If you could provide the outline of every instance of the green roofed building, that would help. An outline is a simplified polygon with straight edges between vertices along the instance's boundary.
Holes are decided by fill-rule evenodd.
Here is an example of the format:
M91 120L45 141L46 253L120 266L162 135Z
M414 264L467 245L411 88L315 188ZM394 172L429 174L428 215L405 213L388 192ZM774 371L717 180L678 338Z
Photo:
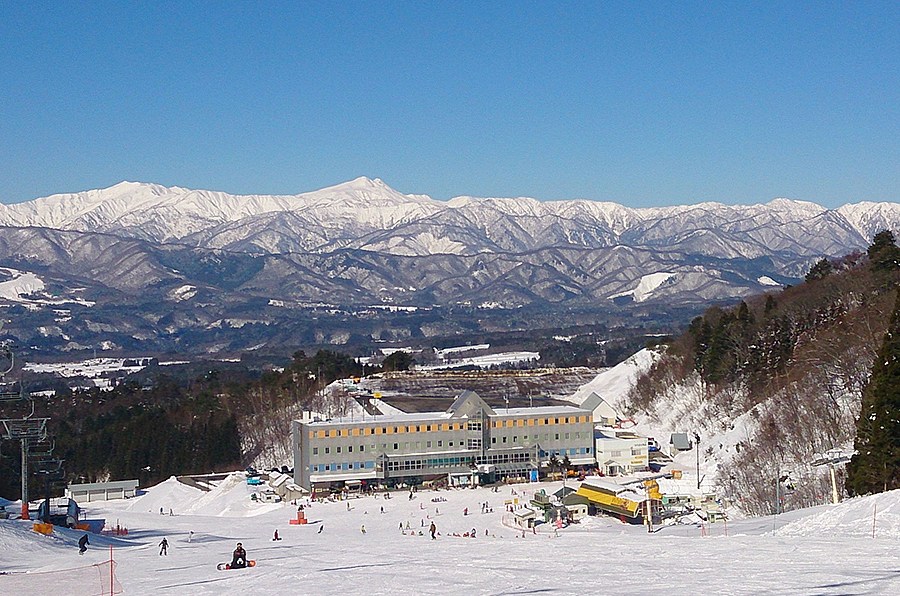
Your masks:
M333 419L319 422L292 421L292 432L295 483L307 489L343 486L347 481L362 481L375 485L446 478L450 484L476 482L480 474L496 480L511 477L530 477L555 456L560 462L566 458L574 467L595 465L591 412L572 406L558 406L492 409L475 392L465 391L458 396L447 411Z

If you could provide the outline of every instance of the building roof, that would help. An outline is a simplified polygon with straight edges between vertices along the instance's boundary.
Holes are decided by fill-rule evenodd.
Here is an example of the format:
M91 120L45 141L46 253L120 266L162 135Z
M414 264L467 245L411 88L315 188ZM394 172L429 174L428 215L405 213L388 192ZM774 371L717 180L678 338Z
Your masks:
M528 407L504 408L499 409L496 413L496 417L511 416L534 415L553 415L557 414L562 415L585 414L590 412L575 406L539 406L537 407Z
M401 423L437 421L449 420L451 416L445 412L425 412L423 413L407 413L371 416L364 416L342 417L334 418L323 421L308 422L296 421L308 426L317 426L351 425L358 426L367 424L376 425L383 425L395 423Z
M409 423L435 421L439 422L454 418L466 418L481 410L491 417L550 416L560 415L569 416L579 414L586 414L590 412L574 406L550 406L503 408L495 411L483 401L474 391L462 391L445 412L402 413L385 415L341 417L320 421L307 422L297 421L308 426L321 426L348 425L359 426L368 424L375 425L383 425L395 423Z
M688 434L689 433L680 432L682 433L672 433L670 439L670 443L676 450L686 451L692 449L692 442Z
M465 390L458 395L446 412L452 417L459 417L468 416L476 412L484 412L491 416L496 414L474 391Z

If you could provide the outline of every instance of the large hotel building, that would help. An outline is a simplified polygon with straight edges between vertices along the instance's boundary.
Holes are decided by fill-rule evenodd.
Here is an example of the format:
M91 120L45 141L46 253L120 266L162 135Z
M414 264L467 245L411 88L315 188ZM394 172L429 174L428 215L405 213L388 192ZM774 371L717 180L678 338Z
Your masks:
M444 477L450 481L483 472L497 479L512 477L534 478L554 455L560 461L567 457L572 466L595 465L592 416L590 411L572 406L491 409L475 392L465 391L458 396L446 412L414 413L337 419L306 423L295 420L292 425L295 482L305 488L336 486L363 481L374 484L389 484L415 479L420 481Z

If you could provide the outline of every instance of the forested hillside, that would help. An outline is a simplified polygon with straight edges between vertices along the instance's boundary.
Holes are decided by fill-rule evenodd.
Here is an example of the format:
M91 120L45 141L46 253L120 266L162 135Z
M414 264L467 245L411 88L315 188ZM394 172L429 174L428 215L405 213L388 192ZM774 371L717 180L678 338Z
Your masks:
M255 460L276 434L278 444L287 444L283 436L289 432L291 415L302 410L319 408L317 390L335 379L368 373L376 369L362 366L346 355L323 350L310 357L298 351L287 368L262 374L240 364L206 363L206 369L193 364L177 372L175 367L158 367L142 373L143 378L127 382L107 392L96 390L58 393L51 397L35 397L35 417L50 417L48 427L54 443L53 456L65 460L66 480L87 482L111 479L136 478L145 486L177 474L203 473L234 469ZM18 441L3 441L0 456L0 496L16 499L20 493L20 456ZM19 403L0 404L0 418L22 416ZM385 369L409 366L408 355L402 353L384 361ZM31 478L30 495L44 494L36 478Z
M720 437L719 442L704 441L703 456L718 461L717 482L721 490L753 514L823 502L822 495L829 493L827 470L810 465L818 456L833 448L853 450L860 403L895 307L900 270L900 252L890 231L877 234L866 254L853 254L835 261L821 260L810 271L803 284L743 301L732 309L712 308L693 321L686 333L669 344L662 359L639 380L627 399L630 411L681 429L699 429L705 437ZM891 441L880 440L879 449L889 448ZM851 491L863 490L863 485L852 485Z

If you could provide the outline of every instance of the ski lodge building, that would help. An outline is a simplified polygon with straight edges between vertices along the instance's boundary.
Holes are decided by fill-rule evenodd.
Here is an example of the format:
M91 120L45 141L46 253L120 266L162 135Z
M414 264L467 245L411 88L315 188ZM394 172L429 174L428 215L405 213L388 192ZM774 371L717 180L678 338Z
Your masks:
M537 479L540 468L554 456L561 460L567 457L572 466L595 465L592 412L573 406L557 406L492 409L475 392L463 391L446 412L412 413L336 419L319 422L292 421L292 436L295 483L306 489L364 483L391 484L415 479L421 481L444 477L451 484L475 483L481 474L493 480L509 477Z

